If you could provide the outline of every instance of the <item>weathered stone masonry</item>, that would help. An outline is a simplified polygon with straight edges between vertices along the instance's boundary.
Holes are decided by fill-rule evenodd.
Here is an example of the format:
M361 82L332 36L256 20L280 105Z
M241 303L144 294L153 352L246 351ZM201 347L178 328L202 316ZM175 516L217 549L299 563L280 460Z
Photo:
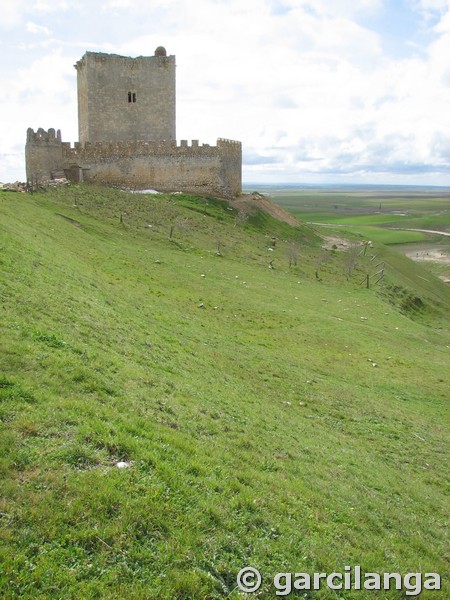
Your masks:
M164 48L160 47L155 52L155 56L134 58L102 53L87 52L75 65L77 73L79 138L80 143L103 141L176 140L176 95L175 56L167 56Z
M82 181L141 189L152 188L162 191L178 191L229 196L238 196L241 192L242 147L240 142L218 139L215 147L193 140L190 146L185 139L179 144L173 139L160 137L175 135L175 90L174 57L166 57L164 48L159 47L153 57L140 57L136 59L88 52L76 65L78 73L79 123L80 142L73 144L62 142L60 131L29 128L27 132L26 155L27 179L55 178L63 175L74 182ZM143 134L154 137L143 141L138 139Z

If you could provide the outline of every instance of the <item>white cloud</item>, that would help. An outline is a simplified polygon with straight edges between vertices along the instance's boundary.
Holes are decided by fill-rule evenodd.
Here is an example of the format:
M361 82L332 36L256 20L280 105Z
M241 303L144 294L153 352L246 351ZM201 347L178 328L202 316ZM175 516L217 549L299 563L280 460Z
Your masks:
M429 12L432 11L444 11L450 8L450 4L448 0L415 0L414 3L417 8L423 11Z
M432 26L437 20L439 21L443 15L447 14L450 10L450 0L408 0L411 8L415 11L420 14L424 21L424 25L427 27Z
M331 2L328 0L305 1L305 2L293 0L291 4L296 5L311 7L320 14L327 14L349 18L353 18L358 15L370 15L372 16L378 13L382 10L384 4L384 0L335 0Z
M0 27L4 29L8 29L13 27L19 23L21 19L22 5L23 7L24 2L20 0L0 0Z
M35 1L31 0L0 0L0 28L9 30L20 25L29 20L31 15L35 20L41 15L53 13L63 13L68 11L73 4L65 0L54 1L40 0ZM32 33L36 33L36 31L28 30Z
M111 0L105 5L105 9L129 9L133 8L133 0Z
M441 183L448 175L450 167L445 155L449 140L442 133L450 130L450 0L414 0L414 9L425 18L432 11L434 20L427 22L428 42L400 59L393 58L383 52L383 32L369 27L372 17L389 10L389 4L380 0L336 0L195 0L90 0L90 22L86 22L80 10L89 4L64 2L65 15L49 12L57 5L41 0L32 3L37 11L12 10L9 23L17 27L21 20L28 23L14 47L29 59L26 68L11 68L7 95L0 99L0 114L11 116L5 125L11 149L25 134L27 126L61 128L65 141L76 141L76 76L72 66L85 50L98 50L130 55L151 55L160 44L177 57L177 137L213 143L218 136L242 140L247 161L244 171L248 178L302 179L312 173L318 178L325 176L350 177L352 173L368 173L367 179L378 177L376 170L410 175L415 169L423 176L439 166ZM35 34L50 32L60 40L48 36L43 40ZM92 43L81 44L78 31ZM10 5L24 8L25 0Z
M42 25L38 25L35 23L31 22L27 22L26 25L26 31L30 33L39 34L49 35L50 34L50 30L46 27Z
M68 57L58 53L51 53L33 61L26 69L19 69L15 76L3 89L0 98L0 114L9 116L2 123L2 149L7 156L8 160L2 164L2 172L5 168L11 174L8 178L7 173L0 172L0 180L24 179L24 148L27 128L60 128L63 123L73 123L65 127L65 133L73 140L77 134L76 84L75 71Z
M38 0L33 3L32 9L37 12L46 14L57 12L65 12L71 8L74 4L73 2L69 2L65 0L59 0L58 2L45 0Z

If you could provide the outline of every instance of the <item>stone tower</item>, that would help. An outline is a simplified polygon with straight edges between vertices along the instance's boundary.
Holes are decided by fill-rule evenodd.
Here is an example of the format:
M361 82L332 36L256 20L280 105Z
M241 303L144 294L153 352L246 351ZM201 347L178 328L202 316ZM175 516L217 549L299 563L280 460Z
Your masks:
M176 139L176 119L175 56L167 56L164 47L157 47L154 56L132 58L111 54L88 52L76 63L78 90L78 107L79 141L83 143L153 140L158 141L164 140L171 141Z

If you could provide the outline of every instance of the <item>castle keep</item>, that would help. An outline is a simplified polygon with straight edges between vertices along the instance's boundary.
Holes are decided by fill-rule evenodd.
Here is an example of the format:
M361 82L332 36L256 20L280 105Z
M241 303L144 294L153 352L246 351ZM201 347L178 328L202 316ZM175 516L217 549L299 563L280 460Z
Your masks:
M26 179L35 181L64 177L75 182L88 182L140 189L154 188L159 191L174 191L235 196L241 193L242 148L240 142L218 139L216 146L201 144L197 140L176 142L176 113L175 56L167 56L164 48L158 46L154 56L133 58L101 53L87 52L75 66L77 73L79 142L73 144L62 142L60 130L27 129L26 153Z

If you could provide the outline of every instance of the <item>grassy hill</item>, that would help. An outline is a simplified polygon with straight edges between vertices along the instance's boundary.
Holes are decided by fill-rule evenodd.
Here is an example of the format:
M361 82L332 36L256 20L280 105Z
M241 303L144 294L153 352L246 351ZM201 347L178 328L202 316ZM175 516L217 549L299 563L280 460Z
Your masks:
M3 598L61 598L192 599L237 598L236 575L247 564L260 569L264 579L258 597L276 598L272 580L276 572L343 572L345 565L361 565L363 572L447 572L446 553L449 358L448 313L450 297L443 283L418 265L380 245L350 264L349 253L322 250L319 237L307 226L292 227L261 213L241 215L219 200L180 196L147 196L83 186L35 194L1 193L2 376L0 380L1 454L1 594ZM332 592L324 586L319 590L298 594L304 598L381 598L371 591ZM376 263L375 254L387 263L384 287L360 285ZM423 592L423 597L444 598L450 591L444 577L442 592ZM400 598L401 591L383 591L382 598Z

